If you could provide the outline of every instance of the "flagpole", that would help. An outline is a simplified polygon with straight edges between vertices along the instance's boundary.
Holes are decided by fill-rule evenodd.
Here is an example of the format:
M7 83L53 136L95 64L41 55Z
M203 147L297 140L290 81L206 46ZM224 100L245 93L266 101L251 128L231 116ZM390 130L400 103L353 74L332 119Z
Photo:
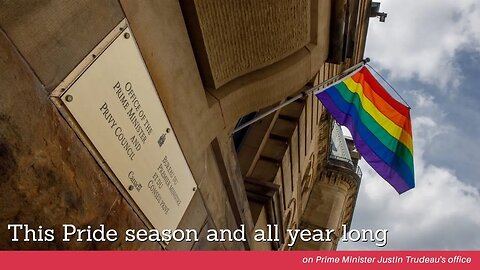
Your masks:
M365 58L359 63L345 70L339 74L322 82L315 86L309 89L303 91L299 94L266 111L247 122L237 127L233 130L232 134L237 132L260 120L274 112L294 102L299 99L309 95L320 89L324 86L330 83L347 76L353 71L363 66L371 60L369 58Z

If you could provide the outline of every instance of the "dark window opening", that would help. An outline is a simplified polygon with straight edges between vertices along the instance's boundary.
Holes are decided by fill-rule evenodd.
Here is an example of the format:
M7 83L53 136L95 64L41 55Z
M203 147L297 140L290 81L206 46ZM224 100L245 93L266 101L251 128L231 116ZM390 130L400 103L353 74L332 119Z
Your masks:
M240 130L233 134L233 138L235 149L238 153L238 151L241 145L245 138L250 126L248 126ZM235 127L236 128L240 126L253 119L257 114L257 112L252 112L240 118Z

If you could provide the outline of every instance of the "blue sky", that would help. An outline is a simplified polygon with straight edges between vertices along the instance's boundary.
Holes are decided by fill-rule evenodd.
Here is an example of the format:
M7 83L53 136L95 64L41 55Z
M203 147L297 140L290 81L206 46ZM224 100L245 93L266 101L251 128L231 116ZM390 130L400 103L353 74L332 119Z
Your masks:
M451 0L438 1L434 0L382 0L380 10L389 13L385 23L381 23L376 19L371 18L365 55L371 58L371 65L387 79L412 107L412 117L414 148L416 188L400 196L363 161L361 166L364 173L358 200L353 219L352 228L388 229L388 244L383 248L376 247L374 243L341 243L338 249L391 249L395 250L410 249L480 249L480 143L477 138L480 133L480 80L480 1L474 0L455 1Z

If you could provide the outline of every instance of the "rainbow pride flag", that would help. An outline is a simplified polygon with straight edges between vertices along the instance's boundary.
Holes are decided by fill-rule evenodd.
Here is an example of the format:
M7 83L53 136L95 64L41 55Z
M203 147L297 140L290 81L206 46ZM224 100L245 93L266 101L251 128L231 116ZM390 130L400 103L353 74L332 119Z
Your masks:
M414 174L412 132L409 108L395 100L377 81L366 67L362 67L359 71L339 82L315 93L324 106L339 124L347 127L350 131L357 149L362 156L380 176L384 178L400 194L415 187Z

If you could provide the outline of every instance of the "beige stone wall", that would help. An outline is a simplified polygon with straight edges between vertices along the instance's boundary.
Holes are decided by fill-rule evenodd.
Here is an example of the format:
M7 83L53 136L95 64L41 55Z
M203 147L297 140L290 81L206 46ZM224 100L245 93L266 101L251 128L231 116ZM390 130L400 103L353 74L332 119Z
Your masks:
M9 242L10 234L5 228L7 223L27 223L33 226L57 227L64 223L72 223L80 227L103 223L120 231L126 228L140 228L145 226L136 214L132 206L128 205L63 119L49 100L49 92L126 16L130 23L157 89L184 151L199 188L179 227L199 229L210 227L237 227L237 221L233 215L216 159L224 160L219 151L215 154L211 144L223 127L219 105L209 106L196 66L180 7L177 1L141 1L126 1L121 3L117 1L38 1L34 4L26 1L1 1L0 18L2 45L1 96L1 143L5 148L5 154L2 158L2 184L0 220L1 224L1 248L111 249L122 248L130 249L161 248L159 244L138 242L128 245L123 243L95 245L90 243L52 243L48 245L35 243L17 244ZM173 243L169 248L182 249L201 248L202 242L193 247L193 243ZM223 248L238 249L243 247L208 243ZM226 152L223 142L218 148ZM201 128L208 121L209 129ZM199 117L194 122L192 115Z
M67 1L14 1L0 0L0 188L0 249L162 249L158 243L85 243L65 242L15 244L10 242L10 233L5 228L8 223L27 223L33 226L57 227L66 222L80 226L103 224L121 231L126 228L147 228L137 214L140 210L127 203L50 101L49 94L72 70L122 19L127 18L151 77L199 188L178 227L197 229L204 238L209 228L238 228L239 224L245 224L250 237L254 227L246 190L236 153L232 145L231 131L239 117L279 102L299 91L319 73L328 55L331 0L266 1L250 1L245 11L218 25L214 23L216 11L227 13L242 1L228 1L218 6L209 5L204 1L147 0ZM313 127L319 123L321 107L310 97L301 112L281 111L285 117L297 117L298 129L285 130L280 122L273 132L281 136L285 131L294 134L284 152L292 153L277 166L290 171L290 179L300 179L307 174L318 132ZM247 249L253 247L250 239L244 243L222 243L208 242L203 238L198 243L170 243L166 249ZM308 194L308 189L292 181L279 188L287 187L289 199L283 206L286 211L292 197ZM229 25L242 23L250 26L215 34ZM189 23L200 18L207 18L201 21L202 32L195 32ZM210 86L205 70L206 63L213 79ZM275 16L269 16L272 7L280 7ZM330 76L339 70L323 69ZM280 21L286 31L274 27ZM253 18L246 16L251 9ZM201 62L206 53L208 61ZM275 189L275 185L261 188ZM228 43L228 48L217 49ZM279 179L278 170L273 179ZM270 32L279 33L270 37ZM198 47L199 40L205 43Z
M120 4L116 0L97 1L93 0L81 1L15 1L1 0L0 5L0 26L34 72L48 93L52 90L124 17Z
M116 227L119 231L128 228L142 228L144 225L101 170L50 101L48 91L11 41L4 32L0 32L0 165L0 229L0 249L159 249L159 245L155 243L127 243L117 242L113 244L80 242L62 242L60 236L53 242L26 242L12 243L10 233L6 229L8 223L22 223L29 224L36 229L38 225L60 231L62 223L72 223L78 226L97 226L102 223L109 227Z
M310 0L291 1L287 0L247 1L226 1L214 2L206 0L193 0L191 1L182 1L184 10L189 16L185 18L190 30L192 43L194 44L202 73L207 86L217 88L235 78L274 63L299 50L310 42L310 27L311 23Z
M257 190L246 184L247 194L252 194L260 195L264 192L275 192L271 199L263 202L265 208L271 207L275 210L266 211L268 224L279 224L283 234L278 249L289 249L285 244L288 240L287 229L294 229L298 227L312 189L314 181L322 168L318 164L326 160L329 129L329 120L318 100L314 97L308 97L291 104L252 126L239 151L239 160L244 178L250 182L261 183L270 183L278 186L278 190ZM254 222L257 228L264 226L261 219L254 216ZM250 196L250 200L257 200L255 196Z

